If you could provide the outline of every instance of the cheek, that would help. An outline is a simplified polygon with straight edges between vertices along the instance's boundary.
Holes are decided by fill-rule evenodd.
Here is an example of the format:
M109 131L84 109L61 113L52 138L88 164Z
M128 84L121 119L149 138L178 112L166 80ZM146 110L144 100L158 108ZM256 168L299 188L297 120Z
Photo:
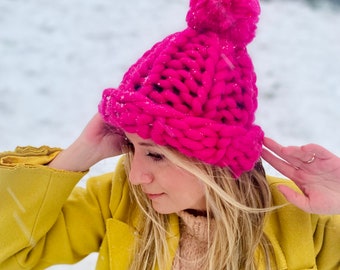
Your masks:
M198 182L197 180L194 182L192 182L189 188L189 193L188 195L194 200L201 200L205 198L205 192L203 184L200 182Z
M176 177L175 175L171 184L171 188L173 191L173 195L177 196L175 197L180 197L189 201L191 200L195 200L200 199L205 197L205 191L203 183L190 174L181 172Z
M185 185L184 184L183 189L181 193L176 196L178 196L176 201L180 202L180 207L181 205L182 210L187 209L205 210L206 208L205 190L201 182L200 182L195 179L196 180L190 181Z

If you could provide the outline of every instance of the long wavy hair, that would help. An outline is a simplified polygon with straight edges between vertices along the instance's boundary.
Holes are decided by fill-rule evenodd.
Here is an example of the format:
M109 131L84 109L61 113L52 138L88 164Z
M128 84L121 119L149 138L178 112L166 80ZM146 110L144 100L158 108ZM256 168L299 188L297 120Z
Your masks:
M204 270L238 270L242 269L253 270L258 266L258 257L265 261L266 269L275 269L275 265L271 265L273 254L270 244L263 231L266 213L273 209L270 190L265 175L263 167L260 160L252 171L244 173L238 179L234 178L227 168L222 168L206 164L194 159L189 158L172 149L165 147L159 147L159 151L171 162L192 174L204 183L208 224L208 229L210 225L209 221L214 220L214 230L208 240L206 256L202 260ZM167 269L172 264L167 239L170 237L168 231L170 215L158 214L153 208L150 201L141 190L140 186L130 185L133 199L142 211L142 220L143 226L140 226L133 257L131 262L130 269L137 270L153 269L157 265L159 269ZM131 161L133 157L133 151L129 151L125 169L129 174Z

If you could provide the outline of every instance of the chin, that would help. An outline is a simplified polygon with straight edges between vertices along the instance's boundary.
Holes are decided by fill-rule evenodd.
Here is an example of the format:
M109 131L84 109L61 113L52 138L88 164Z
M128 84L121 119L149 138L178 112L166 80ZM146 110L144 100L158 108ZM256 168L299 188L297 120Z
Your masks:
M153 208L157 213L166 215L167 214L173 214L178 212L182 210L181 209L165 207L163 207L159 205L153 204Z

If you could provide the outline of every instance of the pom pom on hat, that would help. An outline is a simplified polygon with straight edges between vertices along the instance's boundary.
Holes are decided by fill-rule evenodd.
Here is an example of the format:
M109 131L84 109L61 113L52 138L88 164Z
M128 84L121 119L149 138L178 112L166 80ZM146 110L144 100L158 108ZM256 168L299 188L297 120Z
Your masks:
M236 44L248 44L254 38L255 34L256 26L260 12L260 7L258 1L254 0L190 0L190 8L187 14L187 20L188 26L199 32L210 31L226 36Z
M151 139L157 144L171 147L188 156L193 157L206 163L222 167L228 167L237 179L243 172L252 170L261 155L263 139L263 132L259 126L254 125L255 111L257 107L257 96L256 77L251 60L245 46L254 36L259 10L258 2L254 0L247 1L243 0L226 1L206 0L192 0L187 16L188 28L180 32L172 34L156 44L149 50L126 72L118 89L111 88L104 91L99 110L106 122L127 132L136 134L145 139Z

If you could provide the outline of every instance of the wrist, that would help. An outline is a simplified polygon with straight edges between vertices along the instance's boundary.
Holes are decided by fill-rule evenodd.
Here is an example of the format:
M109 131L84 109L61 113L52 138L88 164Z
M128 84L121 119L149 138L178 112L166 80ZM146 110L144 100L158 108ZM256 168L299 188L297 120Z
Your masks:
M71 145L67 148L59 153L54 160L51 161L48 166L56 169L70 171L75 171L80 172L89 170L93 165L99 161L99 159L96 159L93 149L84 143L77 141Z

